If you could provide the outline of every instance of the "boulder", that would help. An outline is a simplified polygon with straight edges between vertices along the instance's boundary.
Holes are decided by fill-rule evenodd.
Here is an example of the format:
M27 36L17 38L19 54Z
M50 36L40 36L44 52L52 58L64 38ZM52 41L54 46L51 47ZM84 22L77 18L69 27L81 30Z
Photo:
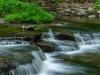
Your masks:
M75 41L75 37L71 34L63 33L59 33L61 34L57 34L56 37L56 38L60 40L64 40Z
M41 36L42 38L42 33L35 35L32 37L32 40L33 42L37 42L42 41Z
M31 31L35 30L34 29L34 26L26 26L24 30Z
M35 44L40 47L43 51L44 52L52 52L56 49L48 42L40 42Z
M30 37L24 37L23 40L26 41L32 41L32 38Z

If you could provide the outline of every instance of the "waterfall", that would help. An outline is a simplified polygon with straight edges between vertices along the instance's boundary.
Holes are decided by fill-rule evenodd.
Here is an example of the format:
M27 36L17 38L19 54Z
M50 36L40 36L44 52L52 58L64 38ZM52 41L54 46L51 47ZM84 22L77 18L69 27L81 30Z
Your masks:
M9 73L9 75L35 75L41 71L42 63L42 61L36 60L37 59L33 60L31 64L21 65L14 70L11 70Z
M18 45L16 44L21 45L19 44L23 45L22 44L24 45L29 43L22 40L21 41L19 40L5 39L1 40L3 39L0 39L0 45L4 45L2 46L7 45L5 46L10 45Z
M48 59L44 61L43 69L42 70L38 75L71 75L76 73L80 73L85 74L85 71L87 69L78 65L70 64L69 63L65 64L62 62L61 63L61 59L54 58L54 56L58 55L55 53L47 53L45 54L47 58Z
M79 47L79 50L74 51L70 51L70 52L64 54L73 55L74 55L86 53L100 53L100 49L99 51L100 47L100 33L87 33L77 32L76 34L75 32L75 37Z
M32 55L36 58L32 60L32 63L30 63L23 65L19 65L16 69L9 71L9 75L38 75L36 74L40 73L43 63L43 61L39 55L38 54L37 56L38 52L35 52L31 53L35 55ZM44 58L43 56L42 58ZM41 54L41 56L42 56L42 55Z
M21 62L24 60L25 60L25 62L26 62L26 58L27 57L25 57L21 59L20 59L21 55L24 56L26 52L27 53L29 52L32 56L32 60L31 62L24 63L22 63L16 62L18 61L17 59L14 63L16 64L16 68L12 69L6 74L1 72L0 75L72 75L76 74L77 75L81 74L83 75L87 75L86 71L88 71L86 67L80 65L70 63L71 62L65 63L64 64L63 59L59 58L59 55L64 54L66 54L70 56L84 53L88 52L91 53L96 53L100 52L99 49L100 51L100 33L95 33L91 34L87 33L81 33L79 32L74 34L79 47L79 49L78 50L75 46L75 43L71 41L66 40L68 41L59 40L55 38L56 34L57 33L53 33L52 30L49 30L49 32L44 34L42 37L43 40L49 42L54 46L56 51L55 51L51 53L46 53L44 54L40 48L34 45L30 45L30 44L24 41L14 40L0 40L0 55L4 55L5 57L9 55L13 56L15 58L19 57L17 58L21 60L22 60ZM25 55L28 57L31 55Z
M17 67L13 69L6 73L5 73L1 71L1 72L0 75L6 75L4 74L11 75L37 75L41 70L43 64L43 60L47 59L46 58L44 54L41 49L34 45L33 46L28 43L24 41L14 40L0 40L0 55L2 55L6 57L11 56L12 56L15 58L11 60L17 60L12 63L16 64L15 67ZM25 56L25 53L27 58L22 57ZM0 65L2 66L1 63ZM32 54L32 58L31 56ZM30 61L32 62L29 62ZM1 70L1 67L0 69Z
M81 45L87 45L100 44L100 33L90 33L92 34L84 33L78 33L80 32L76 33L75 34L76 39L80 46Z
M56 39L54 33L53 34L52 30L49 29L49 32L44 34L42 37L43 40L46 41L53 43L54 47L55 45L55 50L58 51L62 51L60 52L64 51L63 52L69 51L73 50L72 51L76 49L75 43L71 41L65 40L67 41L63 41Z
M23 65L19 65L16 69L9 71L9 75L36 75L41 72L42 67L43 63L43 60L47 58L45 56L42 51L43 50L39 50L37 51L33 51L32 54L34 56L34 60L33 58L32 63L25 64Z
M67 55L72 54L70 55L75 54L79 54L88 52L92 52L92 53L100 51L97 49L100 49L100 33L88 33L80 32L74 33L74 36L76 40L77 44L79 48L80 49L76 48L75 43L71 42L72 41L67 41L59 40L55 38L55 34L51 31L53 30L49 30L49 32L44 34L42 38L43 38L44 41L47 41L52 43L55 48L56 51L59 52L66 54L69 54Z

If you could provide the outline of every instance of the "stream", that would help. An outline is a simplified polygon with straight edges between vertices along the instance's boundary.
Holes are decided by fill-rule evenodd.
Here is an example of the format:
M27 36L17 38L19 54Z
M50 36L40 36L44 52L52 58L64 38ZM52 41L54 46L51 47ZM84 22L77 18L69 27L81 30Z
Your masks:
M25 61L29 58L24 57L20 56L21 57L22 57L19 61L18 59L19 62L16 62L17 66L18 67L11 70L7 73L0 71L0 75L100 75L100 67L97 66L100 66L99 58L100 54L100 33L96 32L89 34L91 33L78 32L74 32L74 34L76 42L70 41L67 40L67 41L60 40L55 37L55 33L50 29L47 31L49 32L42 36L42 40L52 43L53 46L55 46L55 50L52 52L43 52L41 48L40 48L35 45L32 46L28 43L23 41L21 42L17 40L13 41L12 40L4 41L1 40L0 43L0 54L6 54L4 53L15 56L16 60L20 53L19 50L22 52L24 51L27 55L27 51L28 52L32 54L33 58L31 62L26 64L27 63L23 64L19 64L20 61L23 62L21 60L25 59ZM76 44L77 42L78 48L77 48L75 44ZM93 61L94 63L91 62ZM97 55L97 59L96 57ZM30 56L29 57L30 59ZM90 57L92 58L89 58Z
M70 58L74 58L74 56L80 56L82 54L91 53L95 53L99 54L100 52L100 33L96 33L92 34L92 37L91 34L81 33L77 32L79 33L75 33L76 40L79 46L79 50L75 50L77 49L73 46L75 45L71 45L72 43L70 43L68 42L70 44L71 46L70 46L65 43L68 43L64 41L62 41L55 39L53 32L50 29L47 35L48 35L48 39L47 37L43 39L46 41L53 42L55 45L56 43L57 50L54 52L50 53L46 53L47 60L44 61L44 67L42 71L39 75L100 75L100 69L85 65L85 66L81 64L70 62L71 61L65 62L64 63L63 58L59 58L58 56L63 54L66 55L70 56ZM73 50L74 47L74 51Z

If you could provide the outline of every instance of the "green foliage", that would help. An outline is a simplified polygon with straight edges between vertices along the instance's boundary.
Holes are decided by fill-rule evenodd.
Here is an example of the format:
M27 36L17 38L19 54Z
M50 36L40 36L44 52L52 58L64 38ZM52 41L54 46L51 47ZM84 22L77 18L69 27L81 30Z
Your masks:
M21 13L10 14L5 17L7 21L12 22L13 22L17 23L15 22L20 23L46 23L50 22L54 20L54 16L50 15L52 14L44 13L45 12L41 13L41 15L30 16L32 15L32 14L24 12L23 12Z
M97 11L100 10L100 0L96 0L95 8Z
M40 7L35 4L36 3L32 4L26 2L22 2L19 0L0 0L0 16L5 18L7 21L12 22L24 22L31 23L29 22L34 23L39 23L46 22L50 22L54 20L54 16L41 8L42 7Z

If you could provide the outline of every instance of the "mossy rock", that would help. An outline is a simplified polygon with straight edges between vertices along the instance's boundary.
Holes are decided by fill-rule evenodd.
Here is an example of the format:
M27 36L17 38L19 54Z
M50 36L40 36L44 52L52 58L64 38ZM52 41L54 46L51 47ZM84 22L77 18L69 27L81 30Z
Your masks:
M36 44L36 45L40 47L43 51L44 52L53 52L55 50L55 46L54 48L53 46L50 42L42 41L34 44Z

